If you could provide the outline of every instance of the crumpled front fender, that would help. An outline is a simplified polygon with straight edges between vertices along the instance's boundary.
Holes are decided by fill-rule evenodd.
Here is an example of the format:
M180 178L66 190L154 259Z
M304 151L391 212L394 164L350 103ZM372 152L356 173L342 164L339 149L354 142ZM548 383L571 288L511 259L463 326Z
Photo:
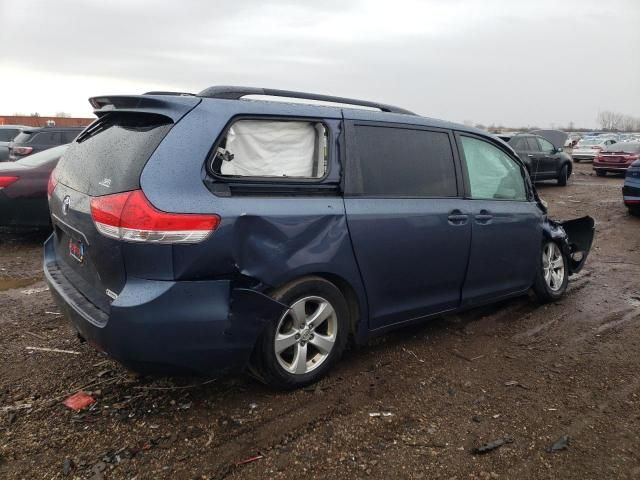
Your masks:
M579 218L561 222L557 222L546 218L543 227L543 233L546 239L554 240L559 244L564 254L569 260L569 274L577 273L583 268L592 245L595 231L595 222L593 218L589 216Z

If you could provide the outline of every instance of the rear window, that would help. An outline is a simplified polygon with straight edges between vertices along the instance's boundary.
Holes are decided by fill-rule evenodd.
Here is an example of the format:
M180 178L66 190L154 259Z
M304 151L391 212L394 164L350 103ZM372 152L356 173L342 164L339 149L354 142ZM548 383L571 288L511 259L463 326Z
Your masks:
M578 146L585 146L594 145L598 145L602 143L602 140L592 139L583 139L578 142Z
M145 164L172 126L171 120L161 115L129 113L111 113L96 121L81 134L65 153L56 170L56 174L58 181L76 190L94 196L133 190L139 188L140 176Z
M13 140L20 131L19 129L10 129L6 128L4 129L0 129L0 141L3 142L9 142Z
M606 152L613 152L636 153L640 153L640 143L618 143L611 145L607 146L604 150Z
M31 140L33 136L33 132L26 131L22 131L24 132L19 133L13 140L14 143L18 144L22 144L27 143Z
M350 166L348 189L348 194L353 195L395 198L402 197L457 197L456 178L454 160L449 133L403 128L355 125L355 155Z

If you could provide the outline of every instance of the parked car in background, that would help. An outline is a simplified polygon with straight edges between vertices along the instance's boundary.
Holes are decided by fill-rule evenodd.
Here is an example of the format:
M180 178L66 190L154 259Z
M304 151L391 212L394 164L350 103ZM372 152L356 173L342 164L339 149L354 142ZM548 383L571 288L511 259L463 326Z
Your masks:
M17 125L0 125L0 162L9 161L9 145L12 140L23 130L28 128L28 127Z
M37 128L29 128L24 130L16 136L9 146L9 160L14 161L27 156L56 146L70 143L85 127L39 127Z
M527 168L533 181L550 180L557 180L559 185L565 186L573 170L573 164L571 156L563 151L562 146L554 146L550 141L538 135L526 134L520 134L512 136L499 135L500 138L508 143L516 152ZM565 138L558 140L561 145L565 142Z
M623 189L623 200L629 211L632 215L640 216L640 160L635 160L626 171Z
M593 161L593 168L598 176L605 176L607 172L616 173L622 173L626 171L632 163L640 158L640 143L636 142L620 142L607 147L596 156Z
M593 160L599 152L608 146L616 143L614 139L596 138L584 138L577 143L572 152L572 157L574 161L579 163L582 160Z
M14 162L7 162L0 164L0 226L35 227L46 227L50 225L50 218L47 195L47 188L49 177L68 145L62 145L29 156Z
M72 143L52 175L50 206L54 229L44 248L44 273L54 299L82 337L131 368L143 371L184 369L209 375L248 367L261 381L289 389L317 381L340 357L350 337L359 345L386 331L442 314L525 294L532 288L543 302L556 301L565 292L569 275L582 269L593 240L594 220L589 217L558 223L548 219L523 163L508 145L481 130L419 116L401 108L359 100L279 90L213 86L196 95L164 94L91 98L98 119ZM244 99L256 95L326 103L322 105ZM334 103L370 108L339 108Z

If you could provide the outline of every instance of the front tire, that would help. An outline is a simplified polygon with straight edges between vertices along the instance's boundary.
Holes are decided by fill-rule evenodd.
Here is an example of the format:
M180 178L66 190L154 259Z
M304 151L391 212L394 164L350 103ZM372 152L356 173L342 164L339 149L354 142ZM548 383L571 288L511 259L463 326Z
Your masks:
M543 303L551 302L559 299L565 293L568 283L568 264L567 259L556 242L550 241L546 241L543 245L539 264L533 289L539 300Z
M558 177L557 182L559 186L566 186L568 181L569 173L568 165L564 164L561 169Z
M314 383L327 373L340 357L346 345L349 331L349 311L346 300L338 288L330 282L319 277L307 277L289 284L273 293L272 298L290 307L283 315L269 324L259 340L252 361L252 370L260 380L269 385L287 389L295 389Z
M640 207L638 206L628 206L629 213L634 216L636 216L640 217Z
M606 171L600 170L596 170L596 175L599 177L605 177L606 175Z

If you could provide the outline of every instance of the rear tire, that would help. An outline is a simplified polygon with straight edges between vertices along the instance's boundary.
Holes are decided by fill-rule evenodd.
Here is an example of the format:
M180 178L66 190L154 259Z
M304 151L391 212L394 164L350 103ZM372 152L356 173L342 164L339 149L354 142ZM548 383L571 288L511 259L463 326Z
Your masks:
M552 241L545 241L542 246L539 263L533 288L534 292L541 303L547 303L558 300L565 293L568 283L568 264L567 259L557 243Z
M314 383L327 373L341 356L346 345L349 332L349 310L345 298L339 289L332 283L319 277L305 277L275 291L271 296L276 300L291 307L282 317L274 319L267 327L259 340L251 362L251 370L258 379L271 386L287 389L295 389Z
M558 177L557 182L559 186L566 186L568 181L569 173L568 165L564 164L561 169Z
M640 207L638 206L628 206L629 213L634 216L636 216L640 217Z
M602 170L595 170L597 176L600 177L605 177L607 172Z

